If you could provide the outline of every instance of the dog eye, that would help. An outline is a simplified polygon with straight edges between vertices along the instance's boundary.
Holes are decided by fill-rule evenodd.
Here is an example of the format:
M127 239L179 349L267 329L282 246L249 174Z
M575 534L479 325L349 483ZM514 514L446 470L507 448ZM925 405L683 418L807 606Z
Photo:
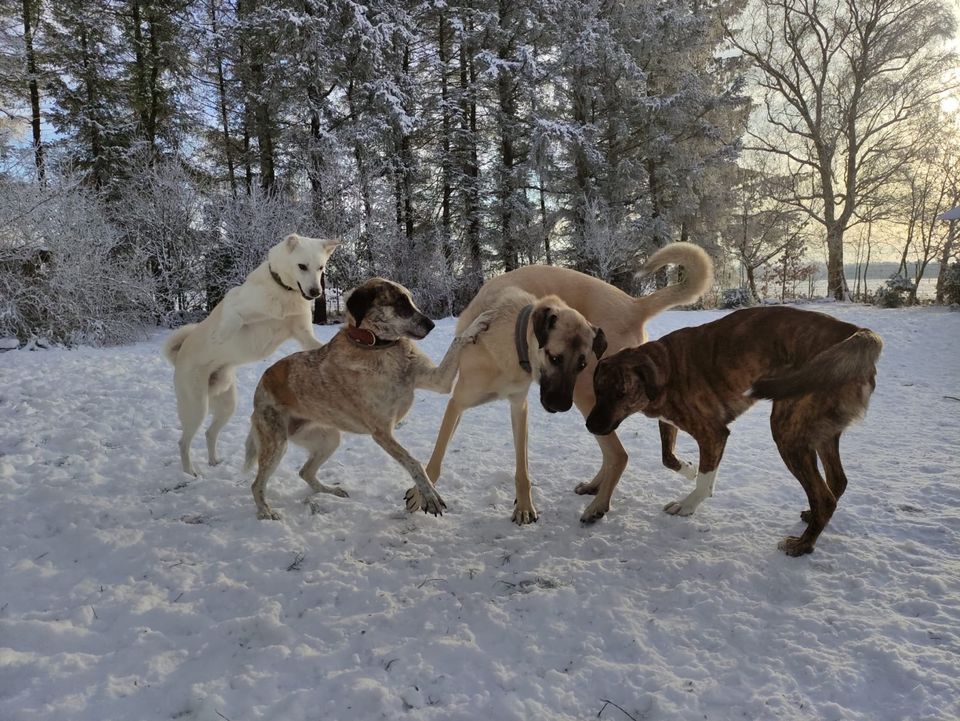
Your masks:
M300 270L306 272L308 269L307 265L303 264L299 264L298 267Z
M560 366L562 362L562 358L560 355L556 355L548 354L548 357L551 363L555 366Z
M579 370L582 370L586 368L587 364L586 360L584 356L581 356L578 364Z

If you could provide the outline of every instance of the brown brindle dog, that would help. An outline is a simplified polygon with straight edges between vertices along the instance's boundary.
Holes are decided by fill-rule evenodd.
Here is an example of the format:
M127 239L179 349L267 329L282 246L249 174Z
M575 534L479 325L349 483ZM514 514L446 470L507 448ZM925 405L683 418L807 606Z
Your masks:
M681 329L636 348L626 349L600 361L593 380L597 403L587 419L587 429L598 435L610 433L628 416L637 412L659 419L664 466L696 479L696 489L683 499L667 504L663 510L674 515L690 515L706 497L712 496L716 472L729 434L728 425L759 398L772 399L771 429L781 457L805 490L811 508L800 515L808 525L801 537L787 536L778 546L792 557L810 552L833 513L847 483L839 453L839 439L845 427L864 414L875 385L876 364L883 345L878 334L820 313L784 307L744 309L702 326ZM678 428L694 437L700 449L698 473L676 457L674 447ZM825 481L817 467L818 455L826 475Z

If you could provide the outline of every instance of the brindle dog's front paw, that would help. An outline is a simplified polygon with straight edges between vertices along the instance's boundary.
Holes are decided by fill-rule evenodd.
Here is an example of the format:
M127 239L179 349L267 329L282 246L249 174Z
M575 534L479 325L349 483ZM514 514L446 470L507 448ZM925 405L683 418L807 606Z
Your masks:
M814 544L804 540L802 537L788 536L779 542L778 548L790 556L795 557L813 552L814 548Z

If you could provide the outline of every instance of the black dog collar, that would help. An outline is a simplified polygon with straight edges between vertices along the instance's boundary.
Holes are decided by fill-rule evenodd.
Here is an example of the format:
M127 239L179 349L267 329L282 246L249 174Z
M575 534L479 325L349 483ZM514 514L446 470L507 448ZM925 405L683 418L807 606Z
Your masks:
M529 352L527 340L527 324L533 308L532 303L522 308L518 315L515 328L515 342L519 364L525 372L530 373L532 369L529 358Z
M295 289L288 286L284 283L280 277L272 268L268 263L268 269L273 280L282 288L288 291L295 292Z

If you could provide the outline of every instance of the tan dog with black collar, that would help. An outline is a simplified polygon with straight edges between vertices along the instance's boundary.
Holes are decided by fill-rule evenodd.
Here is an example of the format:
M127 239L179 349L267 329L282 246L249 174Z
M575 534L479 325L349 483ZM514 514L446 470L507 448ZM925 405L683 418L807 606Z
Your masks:
M465 410L498 399L509 399L515 452L515 503L512 520L520 525L537 522L538 514L533 502L527 459L527 394L532 381L539 383L541 405L549 412L563 412L572 408L577 378L593 359L601 357L607 345L603 330L590 324L581 314L552 294L540 299L518 288L506 288L494 295L478 295L459 319L458 328L466 326L474 316L488 316L490 327L473 345L465 349L460 360L460 374L446 410L427 472L432 481L439 476L441 463L448 444ZM407 490L408 503L418 503L418 486Z

